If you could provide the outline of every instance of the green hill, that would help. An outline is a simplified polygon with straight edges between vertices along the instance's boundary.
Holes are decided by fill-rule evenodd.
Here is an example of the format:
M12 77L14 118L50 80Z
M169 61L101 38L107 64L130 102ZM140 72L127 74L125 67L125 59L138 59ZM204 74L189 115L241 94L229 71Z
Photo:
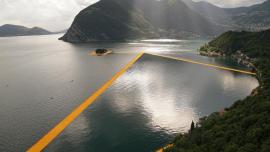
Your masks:
M270 30L265 30L267 31L255 32L244 32L246 31L238 32L232 32L234 31L227 32L223 34L219 37L209 43L208 48L204 51L214 51L221 52L225 54L230 55L233 53L236 53L236 51L241 51L248 56L252 58L255 58L269 55L270 51L270 40Z
M203 118L197 123L195 128L188 133L179 135L173 142L174 146L166 150L168 152L270 152L270 68L270 30L259 32L228 32L222 35L200 49L201 53L206 54L210 54L214 52L218 54L235 57L239 52L243 52L239 57L249 57L257 69L257 76L260 83L260 87L253 91L252 95L243 100L236 101L234 105L229 108L226 108L224 113L214 113L207 117Z

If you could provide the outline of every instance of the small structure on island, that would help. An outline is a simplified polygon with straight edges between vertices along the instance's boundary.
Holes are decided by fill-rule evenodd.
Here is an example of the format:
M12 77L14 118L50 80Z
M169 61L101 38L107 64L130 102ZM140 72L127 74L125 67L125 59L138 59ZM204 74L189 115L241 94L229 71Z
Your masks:
M96 49L96 50L90 53L90 55L95 56L102 56L112 53L112 51L105 49Z

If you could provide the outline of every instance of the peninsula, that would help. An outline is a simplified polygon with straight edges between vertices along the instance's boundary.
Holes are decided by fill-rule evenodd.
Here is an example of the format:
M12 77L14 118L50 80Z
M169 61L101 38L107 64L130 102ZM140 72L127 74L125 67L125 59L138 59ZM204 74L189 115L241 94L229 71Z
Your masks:
M241 62L244 62L257 68L257 77L260 83L259 87L253 91L251 95L245 99L237 101L234 105L229 108L226 108L222 114L217 112L201 119L189 133L178 135L173 142L173 146L163 151L170 152L184 152L188 151L199 152L215 152L219 151L230 152L256 152L254 151L266 152L270 151L270 110L270 69L269 71L270 63L270 30L258 32L235 32L231 31L223 34L206 45L200 48L201 54L210 56L215 55L219 55L231 57Z

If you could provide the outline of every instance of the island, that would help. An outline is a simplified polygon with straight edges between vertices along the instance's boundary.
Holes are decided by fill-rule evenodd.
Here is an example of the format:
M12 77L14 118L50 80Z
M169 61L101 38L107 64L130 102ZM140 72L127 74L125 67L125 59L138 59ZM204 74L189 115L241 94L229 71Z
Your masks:
M96 50L91 52L90 55L95 56L102 56L107 55L112 53L112 51L105 49L96 49Z

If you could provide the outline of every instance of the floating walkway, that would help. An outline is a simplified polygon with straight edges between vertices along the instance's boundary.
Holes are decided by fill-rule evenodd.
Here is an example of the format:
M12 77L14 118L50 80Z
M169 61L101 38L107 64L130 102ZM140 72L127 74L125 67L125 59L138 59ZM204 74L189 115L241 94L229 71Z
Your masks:
M162 152L167 149L170 148L174 147L173 146L173 144L170 144L156 151L157 152Z
M59 135L66 127L70 124L87 108L105 91L108 87L110 87L113 82L130 68L144 53L140 53L131 61L116 74L108 81L80 105L76 108L65 118L51 130L29 149L28 148L27 152L37 152L41 151Z
M225 70L236 72L247 74L254 75L256 75L256 73L248 71L240 70L226 67L222 66L220 66L212 64L204 63L188 59L177 57L175 57L163 55L148 53L146 54L148 54L161 57L171 59L180 61L187 62L195 64L197 64L201 65L215 68Z
M254 75L256 75L256 73L248 71L240 70L227 67L215 65L214 64L210 64L196 61L184 58L178 57L176 57L164 55L152 53L145 53L143 54L147 54L161 57L171 59L180 61L187 62L195 64L197 64L201 65L215 68L225 70L236 72L247 74ZM112 52L112 54L134 54L137 52ZM165 54L170 54L174 55L177 53L167 53Z
M87 108L104 92L106 91L106 89L110 87L114 81L127 71L135 62L143 56L143 54L147 54L165 58L172 59L180 61L192 63L215 68L226 70L243 73L245 74L256 75L256 73L234 69L226 67L220 66L204 63L199 62L187 59L168 56L155 54L147 53L142 53L144 52L140 53L117 73L108 81L95 92L87 99L80 105L76 108L65 118L53 128L39 140L31 147L26 151L29 152L37 152L41 151L48 145L66 128Z

